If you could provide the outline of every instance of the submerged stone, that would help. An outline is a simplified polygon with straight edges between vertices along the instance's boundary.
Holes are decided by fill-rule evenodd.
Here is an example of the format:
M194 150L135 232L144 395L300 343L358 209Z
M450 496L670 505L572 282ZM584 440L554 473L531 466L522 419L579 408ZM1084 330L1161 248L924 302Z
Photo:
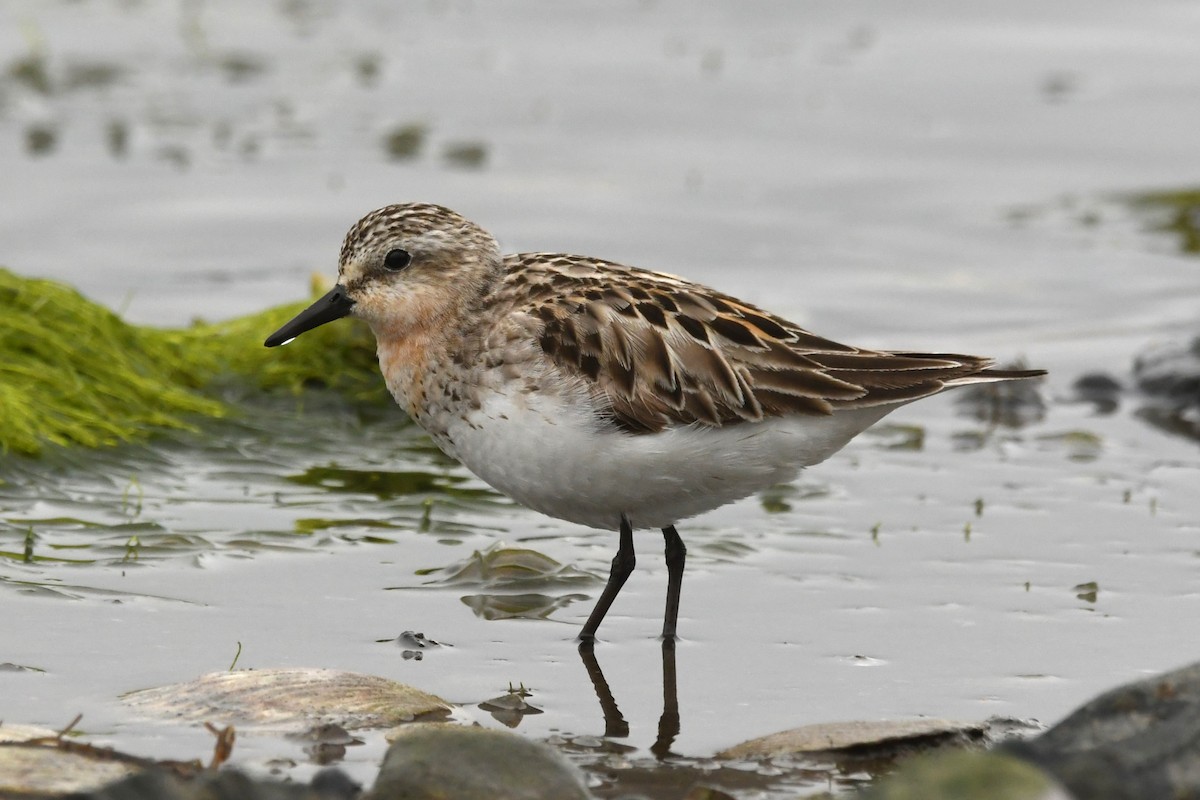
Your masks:
M525 716L543 714L543 710L528 703L525 698L532 696L531 692L522 685L515 689L510 685L507 693L484 701L478 704L478 708L488 712L498 721L510 728L515 728Z
M571 594L560 596L554 596L538 593L522 593L518 594L480 594L462 596L461 601L473 610L476 616L488 620L511 619L548 619L552 614L576 601L588 600L588 596L580 594Z
M483 551L476 551L463 560L439 569L418 570L418 575L438 575L437 583L446 585L491 587L516 590L578 585L595 582L595 577L559 562L533 549L506 547L499 543Z

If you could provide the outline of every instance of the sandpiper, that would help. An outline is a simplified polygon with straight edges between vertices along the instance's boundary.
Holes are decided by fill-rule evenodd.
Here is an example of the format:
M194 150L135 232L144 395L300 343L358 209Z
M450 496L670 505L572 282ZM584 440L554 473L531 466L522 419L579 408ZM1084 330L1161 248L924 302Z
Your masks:
M674 524L793 478L801 468L821 462L891 410L955 386L1036 377L1045 371L992 369L992 359L966 355L867 350L827 340L763 309L682 278L583 256L549 253L502 255L493 235L454 212L437 204L394 204L369 213L350 229L341 248L338 281L334 288L265 340L266 347L278 346L319 325L350 315L364 319L375 334L382 375L391 394L439 447L496 489L534 510L565 520L619 532L619 547L606 585L579 637L589 643L635 565L633 530L656 527L664 533L668 586L662 637L674 641L686 551Z

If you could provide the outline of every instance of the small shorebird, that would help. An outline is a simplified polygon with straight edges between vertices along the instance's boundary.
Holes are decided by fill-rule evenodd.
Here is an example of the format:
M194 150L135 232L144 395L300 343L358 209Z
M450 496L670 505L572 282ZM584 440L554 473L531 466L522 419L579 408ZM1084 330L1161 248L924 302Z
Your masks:
M1039 376L1043 370L992 370L990 359L975 356L867 350L830 341L748 303L678 277L582 256L547 253L502 254L492 235L446 207L417 203L386 206L365 216L350 229L341 248L338 285L266 340L266 347L278 346L319 325L350 315L366 320L376 338L381 370L390 393L441 449L495 488L534 510L583 525L621 532L609 579L579 638L589 643L635 565L633 529L660 528L665 538L668 585L663 641L674 640L686 550L674 524L795 477L801 468L824 460L887 413L909 402L958 386Z

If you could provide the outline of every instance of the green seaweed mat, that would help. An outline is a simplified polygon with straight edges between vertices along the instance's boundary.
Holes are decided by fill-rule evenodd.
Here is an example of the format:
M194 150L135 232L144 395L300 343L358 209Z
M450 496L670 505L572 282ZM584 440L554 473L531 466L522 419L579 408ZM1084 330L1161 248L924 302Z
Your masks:
M49 280L24 278L0 267L0 452L38 455L46 445L101 447L144 438L160 428L195 429L199 420L230 415L229 386L245 386L254 391L299 393L309 386L329 387L363 403L387 402L375 359L374 342L368 329L357 321L325 326L305 336L303 346L268 349L262 345L265 337L305 306L305 302L283 306L222 323L200 323L184 329L162 329L130 325L109 310L90 301L70 287Z

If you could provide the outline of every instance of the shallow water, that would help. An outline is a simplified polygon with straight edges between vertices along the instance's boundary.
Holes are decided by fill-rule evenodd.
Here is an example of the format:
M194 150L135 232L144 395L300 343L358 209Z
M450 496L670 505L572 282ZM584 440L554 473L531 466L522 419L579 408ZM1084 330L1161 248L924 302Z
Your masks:
M945 2L808 5L650 2L579 6L361 3L0 3L0 262L24 274L61 278L136 321L174 326L237 315L303 296L311 272L333 275L340 236L361 213L389 201L441 201L488 227L508 250L569 250L687 274L853 344L986 353L1050 369L1044 417L1018 430L981 423L950 395L910 406L787 489L727 507L680 526L689 548L677 657L680 726L670 763L703 768L717 749L801 723L911 716L1057 718L1107 686L1197 659L1190 628L1200 609L1200 454L1195 443L1142 423L1132 397L1109 416L1069 399L1074 379L1099 370L1125 379L1135 352L1196 333L1200 265L1120 199L1128 193L1195 184L1199 10L1176 2L1013 3L1002 9ZM228 668L241 645L238 667L327 666L385 675L465 704L482 724L500 725L474 705L523 683L542 714L523 717L519 732L560 742L595 771L651 762L664 701L658 633L666 578L658 535L639 536L639 566L607 620L595 654L630 733L610 740L592 682L572 643L615 549L616 539L515 508L434 451L398 412L359 415L327 397L251 404L243 418L195 436L96 454L69 452L39 464L6 457L0 475L0 589L5 609L0 658L44 671L0 673L4 720L59 726L84 711L83 729L134 753L182 758L209 752L207 731L137 719L115 701L118 693ZM510 587L446 582L442 572L499 543L533 549L597 580L548 580ZM297 744L243 735L234 762L263 769L274 756L304 760ZM369 781L383 746L376 738L347 753L347 769ZM415 660L391 640L408 629L444 644ZM527 594L525 618L504 617L492 594ZM786 770L765 790L789 797L802 779ZM415 153L398 158L384 141L405 128Z

